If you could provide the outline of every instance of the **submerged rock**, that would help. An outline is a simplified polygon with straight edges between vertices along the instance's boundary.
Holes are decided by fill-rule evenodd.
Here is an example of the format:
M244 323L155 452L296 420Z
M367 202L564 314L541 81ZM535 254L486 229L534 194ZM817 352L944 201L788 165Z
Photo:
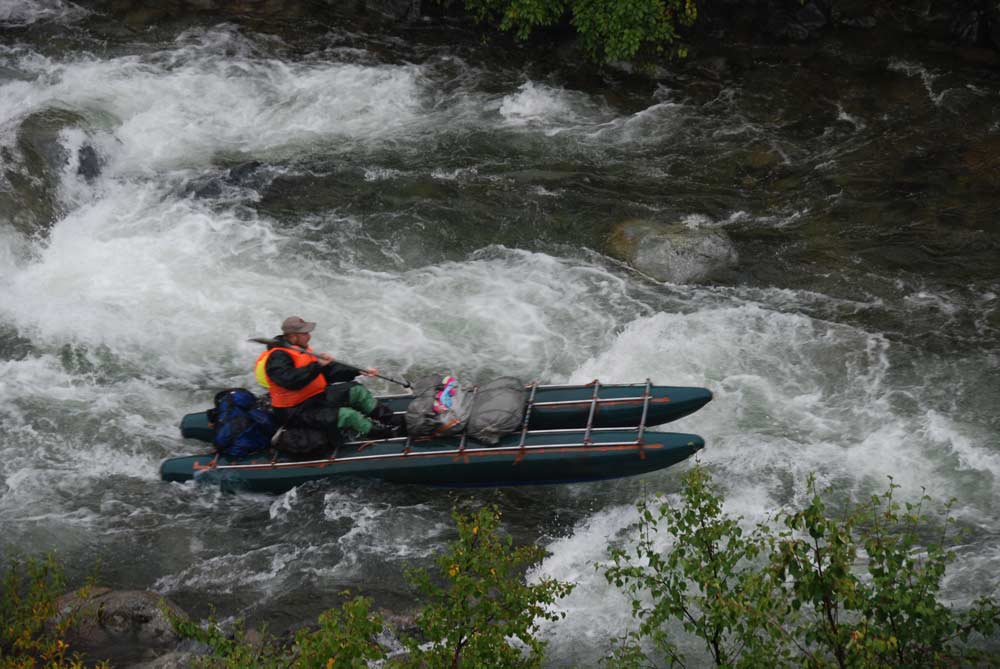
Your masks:
M101 166L101 160L96 150L90 144L84 144L78 151L78 159L77 174L83 177L87 182L91 182L100 174Z
M222 197L228 189L235 187L242 187L252 183L260 171L261 162L255 160L240 164L228 169L220 175L199 178L186 186L184 192L200 199L208 199Z
M734 245L725 233L719 229L695 227L682 224L669 224L640 220L629 220L616 225L610 236L609 243L611 253L637 270L658 280L673 283L688 283L704 281L718 271L734 266L738 261L738 255Z

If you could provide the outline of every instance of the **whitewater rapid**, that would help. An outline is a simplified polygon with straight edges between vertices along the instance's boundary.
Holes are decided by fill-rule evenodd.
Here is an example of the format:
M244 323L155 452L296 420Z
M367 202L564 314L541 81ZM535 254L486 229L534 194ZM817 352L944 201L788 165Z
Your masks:
M992 414L999 365L997 282L977 279L967 290L874 267L856 271L845 256L844 282L826 267L790 269L786 283L751 280L696 286L658 284L607 256L600 242L606 221L645 213L733 231L748 263L767 264L775 249L760 243L798 229L818 204L788 200L765 212L732 205L712 170L684 179L692 146L705 152L768 138L790 164L844 162L879 122L831 104L826 154L746 118L734 89L702 106L661 85L621 101L516 70L469 65L443 48L383 60L373 52L337 46L344 35L332 31L329 48L308 50L228 23L184 28L163 41L118 43L109 54L85 47L59 52L25 38L0 45L0 131L5 191L14 192L34 168L23 137L25 124L60 117L50 145L65 159L45 175L53 184L52 219L15 225L16 211L0 214L0 551L60 551L77 575L99 567L109 584L157 590L200 613L212 602L225 615L289 623L309 619L346 586L371 593L385 606L413 606L401 570L429 561L453 536L450 510L497 502L517 539L542 542L550 554L533 574L572 580L578 588L558 605L568 616L543 628L557 666L599 658L612 633L630 627L629 603L592 566L607 559L608 542L629 536L636 501L650 493L676 491L683 466L636 480L536 489L465 492L334 484L305 486L278 497L221 495L217 490L160 483L159 461L199 449L176 433L180 415L205 408L220 387L253 386L251 367L259 349L246 338L273 335L282 318L295 313L319 323L314 342L353 362L408 376L439 369L476 381L507 373L542 382L638 382L706 386L716 395L710 406L668 428L704 435L708 447L699 455L727 495L727 509L757 523L779 508L803 502L809 474L844 498L863 498L895 481L903 498L957 499L954 512L972 536L959 550L948 595L958 602L996 589L1000 425ZM0 10L6 26L95 21L73 5L56 1ZM76 168L84 146L97 152L101 170L89 178ZM884 71L923 87L913 68L893 62ZM696 209L699 191L718 206Z

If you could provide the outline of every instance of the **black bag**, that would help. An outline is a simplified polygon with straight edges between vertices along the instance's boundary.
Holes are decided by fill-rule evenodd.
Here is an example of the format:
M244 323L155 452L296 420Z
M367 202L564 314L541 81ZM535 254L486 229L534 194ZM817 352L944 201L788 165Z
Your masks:
M319 452L329 448L331 444L326 432L315 429L302 427L280 428L271 442L272 447L281 452L293 455L305 455Z

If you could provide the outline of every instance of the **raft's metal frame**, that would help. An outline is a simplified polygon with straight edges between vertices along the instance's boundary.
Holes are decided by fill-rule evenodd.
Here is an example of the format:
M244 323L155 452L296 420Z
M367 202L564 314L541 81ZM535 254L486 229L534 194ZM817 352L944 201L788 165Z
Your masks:
M591 384L538 384L534 382L525 386L526 390L533 388L544 390L557 389L576 389L584 387ZM644 387L648 388L651 385L648 378L646 382L634 383L612 384L600 384L602 389L634 387ZM399 393L401 394L383 395L379 395L379 399L398 399L408 397L413 397L413 393ZM572 400L561 402L550 402L538 403L538 406L566 403L567 404L576 404L589 401L585 399L583 400ZM643 397L620 398L616 398L610 401L623 401L640 399ZM596 384L600 381L595 381L590 383ZM603 402L609 400L599 400Z
M217 463L195 468L202 470L213 469L250 470L324 466L341 463L378 460L449 456L462 457L474 454L502 454L508 452L518 452L515 463L519 463L527 452L581 447L597 449L634 446L638 447L640 457L644 457L644 438L649 404L652 397L652 382L647 379L641 396L632 399L643 400L643 411L639 424L634 428L624 427L594 428L593 423L598 405L603 402L598 397L601 388L607 388L595 380L588 419L582 442L525 444L528 435L552 435L579 432L579 428L569 428L542 430L527 430L532 407L550 403L534 403L536 389L546 387L533 383L526 387L531 389L525 412L518 444L467 448L467 434L463 431L458 448L443 450L415 451L413 439L409 436L372 441L347 442L342 446L357 446L359 450L373 444L403 443L403 449L398 453L346 456L339 456L340 448L336 449L329 457L313 460L278 462L274 459L266 463L230 464L221 465ZM593 434L625 432L636 430L636 439L632 441L593 442Z

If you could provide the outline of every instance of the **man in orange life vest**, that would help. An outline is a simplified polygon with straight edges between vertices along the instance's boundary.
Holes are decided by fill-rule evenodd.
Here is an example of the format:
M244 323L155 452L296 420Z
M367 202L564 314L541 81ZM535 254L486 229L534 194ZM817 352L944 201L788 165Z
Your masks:
M357 369L338 364L329 353L313 353L309 343L315 324L293 315L282 322L282 332L258 359L255 366L257 381L269 389L274 414L280 423L293 427L305 427L322 430L339 437L339 430L349 429L363 435L379 438L395 435L393 429L387 424L392 412L379 404L367 389L353 380L359 373ZM360 372L365 375L374 375L378 371L373 368Z

